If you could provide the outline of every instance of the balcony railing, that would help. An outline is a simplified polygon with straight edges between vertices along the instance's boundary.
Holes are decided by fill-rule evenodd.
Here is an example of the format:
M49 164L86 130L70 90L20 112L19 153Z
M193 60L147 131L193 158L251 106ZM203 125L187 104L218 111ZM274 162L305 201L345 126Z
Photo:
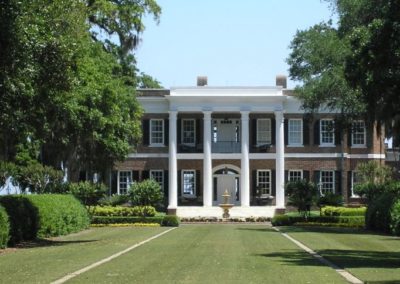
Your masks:
M241 143L236 141L220 141L216 142L213 142L212 145L212 153L240 153L241 151Z

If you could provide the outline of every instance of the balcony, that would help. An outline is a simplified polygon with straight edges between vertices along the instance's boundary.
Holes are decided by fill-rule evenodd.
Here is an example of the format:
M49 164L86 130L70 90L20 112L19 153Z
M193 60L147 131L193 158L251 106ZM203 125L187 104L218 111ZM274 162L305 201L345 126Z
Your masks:
M212 153L240 153L241 151L241 143L236 141L219 141L217 142L212 142Z

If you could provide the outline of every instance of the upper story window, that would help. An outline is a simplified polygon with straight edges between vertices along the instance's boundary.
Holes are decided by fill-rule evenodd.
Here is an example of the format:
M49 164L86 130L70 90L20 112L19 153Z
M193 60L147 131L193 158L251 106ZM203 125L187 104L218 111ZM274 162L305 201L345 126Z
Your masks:
M182 170L182 181L183 195L186 196L195 196L196 194L195 190L196 186L195 182L196 180L196 172L193 170Z
M150 170L150 178L153 179L160 185L161 189L162 190L163 190L164 182L164 171L162 170Z
M332 119L322 119L320 122L320 145L333 146L335 141L334 122Z
M303 171L301 170L289 170L288 173L288 181L291 182L301 181L303 178Z
M195 125L195 120L193 119L182 119L182 133L181 137L182 141L181 140L182 144L194 145L195 143L195 130L196 132Z
M323 170L321 171L320 172L320 176L319 187L321 194L324 194L328 192L334 193L335 185L335 172L330 170Z
M127 194L128 191L132 182L132 172L130 171L119 171L119 175L118 180L119 178L118 190L118 194Z
M257 190L259 190L258 194L271 194L271 171L269 170L257 170Z
M164 120L162 119L151 119L150 122L150 145L153 146L164 146Z
M269 119L257 119L257 145L267 144L271 144L271 120Z
M302 145L303 143L303 120L301 119L289 119L288 124L288 139L289 145Z
M352 133L351 138L352 146L355 146L362 147L366 145L366 131L365 122L361 120L359 121L357 121L353 122L352 127Z

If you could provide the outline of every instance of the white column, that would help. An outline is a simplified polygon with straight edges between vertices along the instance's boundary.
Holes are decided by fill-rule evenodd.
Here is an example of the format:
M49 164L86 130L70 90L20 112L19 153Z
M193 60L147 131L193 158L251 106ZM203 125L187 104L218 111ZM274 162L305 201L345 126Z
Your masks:
M211 137L211 111L203 111L204 116L203 121L203 144L204 150L203 148L204 153L203 170L203 206L207 207L212 206L212 165L211 142L212 144Z
M249 111L241 111L241 171L240 194L241 206L250 206L250 177L249 173L250 169L249 168Z
M277 209L285 209L285 201L284 178L284 166L285 162L284 155L284 122L283 111L275 111L276 129L276 179L275 177L276 183L276 205Z
M177 134L177 111L170 111L169 114L169 172L168 170L169 176L169 202L168 209L177 209L177 198L178 200L177 191Z

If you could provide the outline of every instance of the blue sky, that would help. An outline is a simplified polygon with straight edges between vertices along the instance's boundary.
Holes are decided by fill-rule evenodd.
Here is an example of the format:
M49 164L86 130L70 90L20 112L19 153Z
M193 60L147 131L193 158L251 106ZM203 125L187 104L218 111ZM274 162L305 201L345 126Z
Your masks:
M289 54L289 45L297 30L302 30L322 21L328 21L332 16L332 12L329 8L329 4L320 0L249 0L245 1L231 0L157 0L163 11L158 25L148 16L145 20L146 29L142 36L143 41L135 52L139 69L159 80L166 89L175 86L195 86L197 75L207 75L209 86L275 86L275 75L280 74L288 75L288 67L285 61ZM288 87L293 88L297 82L288 81Z

